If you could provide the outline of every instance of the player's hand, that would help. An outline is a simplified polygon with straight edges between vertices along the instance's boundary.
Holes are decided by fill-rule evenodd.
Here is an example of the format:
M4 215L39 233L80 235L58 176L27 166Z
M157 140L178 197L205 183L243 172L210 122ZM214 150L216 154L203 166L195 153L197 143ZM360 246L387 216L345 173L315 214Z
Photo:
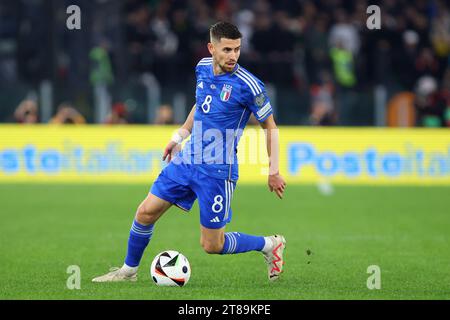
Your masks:
M162 160L167 162L168 164L172 159L173 157L177 152L181 150L181 145L173 141L170 141L166 147L164 151L163 157Z
M286 186L286 182L285 182L283 177L278 173L271 175L269 175L268 182L269 189L272 193L274 191L281 200L283 198L283 194Z

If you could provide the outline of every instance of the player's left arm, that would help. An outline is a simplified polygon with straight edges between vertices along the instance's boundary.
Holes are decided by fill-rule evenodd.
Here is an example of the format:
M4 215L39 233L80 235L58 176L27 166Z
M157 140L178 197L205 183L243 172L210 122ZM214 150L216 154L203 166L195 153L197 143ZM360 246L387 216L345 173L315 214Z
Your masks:
M268 185L271 192L275 191L278 197L282 199L283 195L286 185L284 178L280 175L279 170L279 131L275 122L273 115L271 115L264 120L264 121L260 123L261 127L265 130L266 138L266 143L269 160L269 168Z

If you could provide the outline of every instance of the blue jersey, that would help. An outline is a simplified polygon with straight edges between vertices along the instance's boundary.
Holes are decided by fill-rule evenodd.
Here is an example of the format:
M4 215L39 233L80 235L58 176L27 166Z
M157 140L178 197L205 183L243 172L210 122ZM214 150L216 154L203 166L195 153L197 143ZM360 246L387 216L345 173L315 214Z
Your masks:
M211 177L238 181L237 145L252 112L258 121L263 122L273 113L272 108L263 83L248 71L237 64L232 72L217 75L213 74L212 58L204 58L196 65L196 109L194 117L194 124L190 139L186 144L179 156L184 162L195 164L199 171Z

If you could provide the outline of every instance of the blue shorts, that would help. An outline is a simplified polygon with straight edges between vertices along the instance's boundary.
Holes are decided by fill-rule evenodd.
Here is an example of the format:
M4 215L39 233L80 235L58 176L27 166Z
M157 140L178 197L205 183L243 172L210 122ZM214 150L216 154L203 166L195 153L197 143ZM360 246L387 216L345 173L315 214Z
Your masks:
M207 228L216 229L221 228L231 221L232 213L231 206L231 202L236 183L233 181L213 178L201 172L191 164L175 164L171 162L162 171L152 186L150 192L154 195L173 204L187 212L191 209L196 199L198 198L200 210L200 221L201 225Z

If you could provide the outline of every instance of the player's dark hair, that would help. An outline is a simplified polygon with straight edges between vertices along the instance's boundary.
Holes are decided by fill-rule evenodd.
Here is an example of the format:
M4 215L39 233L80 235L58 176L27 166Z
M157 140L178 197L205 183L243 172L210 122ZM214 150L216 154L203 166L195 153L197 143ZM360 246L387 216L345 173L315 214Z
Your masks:
M231 39L234 40L242 38L242 35L238 28L234 25L228 22L221 21L216 23L210 27L210 35L212 41L213 39L220 42L221 38Z

